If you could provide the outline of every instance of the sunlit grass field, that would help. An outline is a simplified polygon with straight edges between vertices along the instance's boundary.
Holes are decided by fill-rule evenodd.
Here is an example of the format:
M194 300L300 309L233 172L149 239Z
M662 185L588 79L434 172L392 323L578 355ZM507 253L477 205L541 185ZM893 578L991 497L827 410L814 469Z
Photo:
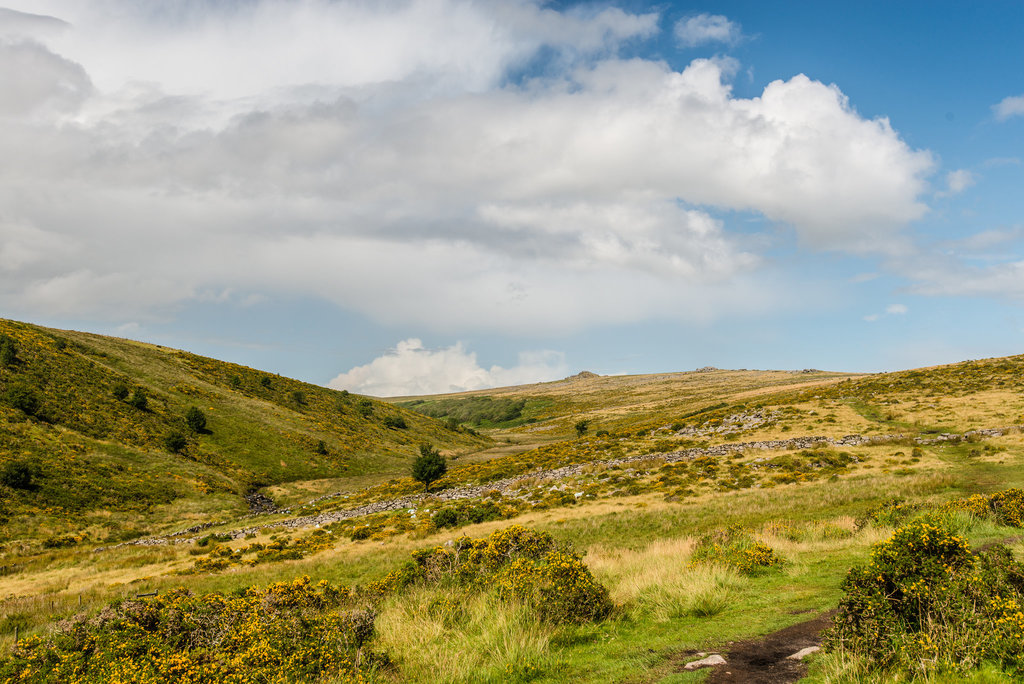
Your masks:
M458 422L416 412L437 398L405 398L392 405L373 402L370 416L361 416L358 399L274 376L266 388L259 372L125 341L11 324L23 366L0 370L4 388L34 377L29 366L62 363L85 379L73 392L39 378L35 386L51 415L31 415L5 404L0 461L34 460L41 468L36 489L3 486L5 508L0 555L0 657L14 652L15 635L49 638L59 621L145 594L169 595L182 586L196 595L231 595L304 577L346 588L354 599L336 610L373 609L375 634L366 647L388 658L346 661L343 669L322 669L321 681L367 680L453 682L558 681L697 682L708 674L682 670L687 658L812 618L841 604L849 568L867 563L875 546L892 536L900 521L864 521L869 510L896 498L923 515L957 499L1024 487L1024 358L993 359L922 370L872 376L788 371L715 371L624 377L589 377L471 394L496 399L474 403ZM492 581L440 573L396 586L391 578L426 549L459 549L465 538L485 539L513 525L550 535L562 553L577 557L610 599L610 612L598 618L552 623L524 593L501 593ZM409 455L421 441L438 444L449 458L449 474L403 508L371 512L322 525L235 530L419 495L423 487L408 476ZM868 667L862 657L846 652L814 656L808 681L900 681L906 672ZM942 519L973 548L1003 540L1020 557L1019 529L991 515L945 512ZM133 507L93 498L75 508L50 490L100 477L113 488L137 486L146 505ZM184 456L160 448L161 433L197 400L210 414L210 435L196 435ZM131 411L101 393L118 377L148 390L153 406L136 428ZM290 511L251 517L241 495L254 487ZM116 545L122 541L210 522L211 527L152 545ZM766 445L762 442L808 437L840 439L849 434L875 437L875 442ZM560 586L557 572L512 555L505 562ZM978 681L997 681L1016 666L1006 661L977 669ZM510 408L519 416L495 425L480 411ZM952 674L924 669L928 681L956 681ZM454 412L467 395L451 395L441 407ZM384 427L384 416L402 416L407 428ZM72 419L61 416L71 401L81 402ZM480 493L445 499L470 485ZM1000 434L969 433L995 427Z

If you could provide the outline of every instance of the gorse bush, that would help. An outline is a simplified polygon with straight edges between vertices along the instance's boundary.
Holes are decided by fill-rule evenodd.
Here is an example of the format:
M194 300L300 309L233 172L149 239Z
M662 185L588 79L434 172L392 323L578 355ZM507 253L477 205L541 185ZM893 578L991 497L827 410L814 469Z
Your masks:
M128 600L108 606L93 616L81 615L61 622L53 635L23 639L9 659L0 662L0 682L222 682L255 683L259 682L362 681L362 673L387 665L387 657L368 648L374 633L375 610L358 604L347 589L322 582L314 586L306 576L291 582L281 582L262 589L251 588L235 595L215 593L197 596L182 588L152 599Z
M17 347L16 343L10 336L4 335L0 335L0 366L7 367L14 365L17 360Z
M148 398L145 392L138 388L132 395L128 402L132 407L142 411L146 410L148 406Z
M414 553L412 561L367 587L368 591L381 595L392 593L418 583L445 586L461 586L483 591L495 591L501 599L521 601L533 606L542 620L553 623L581 623L604 618L612 608L606 588L596 581L580 557L572 551L560 549L549 534L514 525L483 538L473 539L464 537L445 547L438 547Z
M37 394L31 389L25 386L16 384L9 387L5 393L5 397L8 403L14 408L19 410L29 416L34 416L38 414L41 407L41 403Z
M453 528L466 525L511 518L519 513L518 501L514 500L507 503L499 503L492 501L475 502L471 501L458 502L435 511L431 518L435 526L439 528Z
M694 550L691 559L691 566L706 563L718 564L731 567L746 575L756 575L774 566L780 565L782 561L772 548L763 542L754 539L749 531L739 526L732 526L701 537Z
M35 478L38 477L38 468L33 464L22 461L12 461L5 464L0 470L0 483L13 489L24 490L32 490L35 486Z
M870 564L852 569L842 584L844 595L833 625L824 636L827 650L845 652L863 659L871 670L882 668L909 677L937 674L963 675L985 662L996 662L1007 671L1024 675L1024 566L1014 560L1009 550L999 544L973 556L966 541L942 524L940 517L918 520L896 530L890 539L874 546Z
M117 382L111 389L112 394L117 400L125 401L128 397L130 392L128 386L122 382Z
M386 416L383 420L384 426L393 429L407 429L407 424L402 416Z
M880 526L891 527L899 525L923 508L920 504L909 503L899 498L892 498L881 502L869 509L855 521L858 530L870 526Z
M989 495L983 495L979 494L949 502L943 508L947 510L956 510L968 512L979 517L989 517L999 524L1017 528L1024 527L1024 490L1012 488Z
M181 433L177 431L172 431L165 436L164 445L167 450L173 453L180 453L186 448L188 443L186 437Z

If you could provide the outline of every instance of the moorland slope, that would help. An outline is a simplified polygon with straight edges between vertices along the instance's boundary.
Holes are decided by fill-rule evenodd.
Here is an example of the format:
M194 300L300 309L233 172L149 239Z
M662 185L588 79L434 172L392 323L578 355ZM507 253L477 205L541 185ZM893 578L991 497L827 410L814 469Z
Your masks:
M190 482L207 475L230 483L224 490L148 506L151 523L124 541L91 532L65 543L48 531L67 512L10 518L0 564L0 681L114 681L117 677L156 682L206 677L215 681L660 682L732 681L728 664L712 672L685 667L707 653L719 652L748 681L1013 681L1024 672L1024 543L1024 355L875 375L714 369L650 376L576 377L553 383L432 397L406 397L359 414L363 400L280 378L198 357L130 342L9 324L18 333L18 360L0 372L5 388L27 385L42 397L32 413L16 407L18 393L5 390L4 433L23 440L3 458L43 457L41 444L82 444L91 460L81 466L83 480L121 456L125 483L149 488L139 469L156 463ZM81 374L89 395L101 396L104 432L57 398L67 393L29 371L59 362ZM450 457L448 473L427 491L408 475L409 456L421 439L440 445ZM181 455L160 447L167 430L184 430L183 416L191 405L209 413L209 433L191 434ZM270 457L220 422L236 414L276 435ZM288 506L258 515L247 514L237 493L254 484ZM144 389L154 405L142 419L108 389L116 381ZM799 663L785 660L794 634L827 650ZM189 521L203 528L181 532L183 502L190 502ZM9 497L44 496L41 475L38 490L3 491Z

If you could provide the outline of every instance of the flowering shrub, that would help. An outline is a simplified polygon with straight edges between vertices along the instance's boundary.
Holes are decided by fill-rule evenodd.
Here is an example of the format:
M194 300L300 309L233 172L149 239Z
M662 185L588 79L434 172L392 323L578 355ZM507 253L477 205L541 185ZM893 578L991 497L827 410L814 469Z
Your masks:
M913 504L899 498L893 498L884 501L871 508L855 521L858 530L870 525L875 526L894 526L898 525L911 515L923 507L919 504Z
M53 636L24 638L9 659L0 662L0 682L16 682L306 682L326 678L344 681L364 681L364 674L387 664L387 657L367 648L374 631L374 611L356 607L348 590L322 582L313 586L307 576L291 582L278 583L261 590L252 588L240 595L209 594L198 596L182 588L152 599L125 601L111 605L91 617L83 614L61 622Z
M409 562L366 588L371 594L382 595L398 591L414 583L437 584L452 584L474 589L495 590L500 598L524 600L535 607L542 619L555 623L580 623L602 618L612 609L607 590L594 579L578 554L558 548L550 534L514 525L483 538L473 539L464 537L447 546L415 552Z
M966 498L952 501L946 504L946 509L967 511L980 517L988 515L995 519L998 523L1012 527L1024 527L1024 490L1013 488L987 495L976 494Z
M998 662L1003 668L1024 675L1024 567L1000 544L973 556L965 540L940 525L922 519L897 530L890 539L873 547L871 564L851 570L842 586L845 593L833 625L825 634L825 647L830 650L845 650L866 659L872 668L890 668L912 676L932 673L962 674L986 661Z
M754 540L748 531L739 526L733 526L701 537L691 557L691 565L706 563L716 563L734 567L742 574L755 575L773 566L780 565L782 561L772 548L763 542Z

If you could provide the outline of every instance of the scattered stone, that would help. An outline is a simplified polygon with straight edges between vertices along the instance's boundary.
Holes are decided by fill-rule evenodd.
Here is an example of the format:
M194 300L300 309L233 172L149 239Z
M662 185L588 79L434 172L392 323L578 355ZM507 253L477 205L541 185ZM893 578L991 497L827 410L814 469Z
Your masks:
M284 528L295 529L329 524L351 518L414 507L426 498L450 501L484 496L493 489L508 495L515 492L522 482L542 477L556 481L579 476L597 463L607 467L622 466L652 459L650 453L614 459L574 464L520 475L485 484L455 487L431 494L415 494L395 499L378 501L354 508L324 512L232 530L224 533L236 540L269 528ZM806 450L824 446L857 446L883 443L909 438L916 444L927 445L942 442L967 440L973 436L984 437L1000 436L1009 431L1020 431L1024 426L1016 425L1006 428L983 429L968 431L962 434L946 434L930 439L897 433L877 436L849 435L838 438L812 436L698 447L663 454L658 457L667 464L689 461L701 456L724 456L747 450ZM171 534L134 540L96 548L95 552L128 546L151 546L169 544L193 543L199 539L198 533L211 527L235 523L238 519L203 523ZM312 499L307 505L330 499L348 498L340 492ZM292 509L277 509L277 514L290 514ZM616 489L610 496L625 495L624 490ZM565 484L551 488L564 492ZM761 488L761 483L755 483L752 488ZM599 481L606 480L607 476L598 476ZM250 513L248 517L263 515ZM627 467L625 473L634 472Z
M798 651L787 657L788 660L795 660L799 661L816 652L820 651L820 646L809 646Z
M719 666L726 664L726 660L721 655L713 654L702 659L690 662L684 665L684 669L690 671L703 668Z

